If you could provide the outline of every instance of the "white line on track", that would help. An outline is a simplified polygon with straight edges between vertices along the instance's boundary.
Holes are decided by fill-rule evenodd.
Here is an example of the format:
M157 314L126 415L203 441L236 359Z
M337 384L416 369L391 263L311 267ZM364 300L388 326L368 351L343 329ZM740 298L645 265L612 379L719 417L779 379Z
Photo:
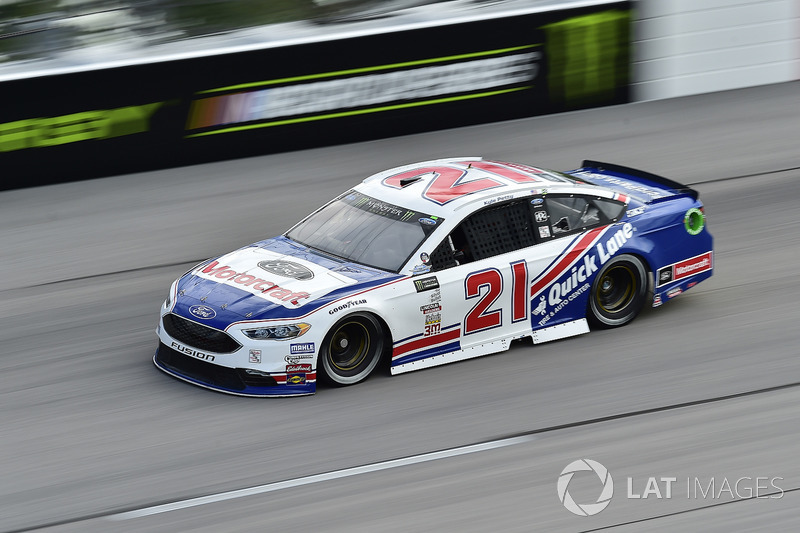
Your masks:
M381 462L319 474L230 491L128 511L107 516L109 520L127 520L234 499L271 492L337 479L427 462L485 451L529 442L535 440L534 436L528 435L502 439L445 450Z

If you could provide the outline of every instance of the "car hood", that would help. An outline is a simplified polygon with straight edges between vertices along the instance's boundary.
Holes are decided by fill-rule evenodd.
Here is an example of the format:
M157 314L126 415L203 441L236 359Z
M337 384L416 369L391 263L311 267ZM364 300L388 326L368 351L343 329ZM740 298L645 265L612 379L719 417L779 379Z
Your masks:
M222 327L235 321L301 316L333 300L397 275L371 269L358 265L336 261L299 246L284 238L277 238L243 248L197 266L180 280L174 312L215 327Z

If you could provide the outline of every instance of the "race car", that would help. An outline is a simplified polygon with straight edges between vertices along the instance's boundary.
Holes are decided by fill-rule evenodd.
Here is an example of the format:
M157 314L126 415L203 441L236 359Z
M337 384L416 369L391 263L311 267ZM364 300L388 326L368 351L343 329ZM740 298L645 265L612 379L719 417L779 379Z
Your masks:
M374 174L306 217L281 236L266 239L197 265L174 282L161 309L155 365L180 380L230 394L261 397L315 394L317 378L335 386L356 385L382 364L395 374L504 351L513 340L529 337L536 344L630 323L646 304L657 307L711 276L713 267L713 240L705 225L705 215L697 191L669 179L622 166L584 160L581 169L564 172L473 157L459 157L412 164Z

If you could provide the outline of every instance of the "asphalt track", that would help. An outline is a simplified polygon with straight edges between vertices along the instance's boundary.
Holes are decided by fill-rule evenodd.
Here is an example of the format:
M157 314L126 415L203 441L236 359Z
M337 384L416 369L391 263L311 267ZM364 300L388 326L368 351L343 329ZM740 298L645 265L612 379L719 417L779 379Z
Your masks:
M200 531L514 531L710 531L796 529L800 522L798 295L800 164L800 83L617 107L137 175L0 193L0 531ZM715 277L662 306L647 310L630 326L537 346L518 342L506 353L394 377L379 375L356 387L320 390L316 396L291 399L245 399L206 391L163 375L151 364L156 318L170 281L201 259L283 231L304 214L372 172L408 161L475 154L562 169L576 168L584 158L623 163L696 185L706 205L709 227L715 237ZM573 515L559 502L556 485L561 470L581 457L601 462L615 479L614 496L606 510L590 518ZM568 489L576 502L594 503L602 486L593 473L577 473Z

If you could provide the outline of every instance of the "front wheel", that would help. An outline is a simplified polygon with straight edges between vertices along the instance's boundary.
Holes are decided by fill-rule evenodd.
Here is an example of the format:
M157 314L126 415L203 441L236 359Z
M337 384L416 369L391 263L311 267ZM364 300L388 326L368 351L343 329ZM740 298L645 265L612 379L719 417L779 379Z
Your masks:
M642 309L646 299L648 280L646 268L640 259L631 255L621 255L613 259L599 272L592 285L589 306L588 318L593 325L602 328L608 328L622 326L632 321Z
M367 313L355 313L341 319L333 326L326 336L320 350L318 367L322 370L320 378L333 385L342 386L355 384L366 379L378 364L383 353L384 343L381 325L376 317Z

